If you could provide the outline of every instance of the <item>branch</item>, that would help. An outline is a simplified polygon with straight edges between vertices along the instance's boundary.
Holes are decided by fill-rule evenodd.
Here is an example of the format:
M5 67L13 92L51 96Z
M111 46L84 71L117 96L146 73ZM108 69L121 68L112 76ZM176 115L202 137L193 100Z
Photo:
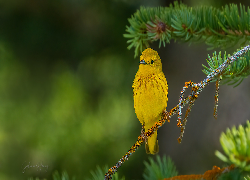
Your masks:
M250 50L250 45L249 45L240 50L232 56L228 57L218 68L214 70L202 81L200 83L186 82L181 93L178 105L173 108L168 112L165 109L163 113L162 112L162 117L160 121L155 123L155 125L150 129L146 132L141 134L136 142L121 159L117 162L115 166L111 167L105 175L105 176L104 180L107 180L112 179L113 174L117 171L120 166L141 146L146 139L146 138L151 137L153 133L159 129L166 121L170 122L170 118L175 114L177 113L178 114L178 118L177 123L178 127L181 127L181 134L179 138L178 137L178 142L180 143L182 139L185 127L189 112L191 111L191 107L194 105L194 101L198 98L199 95L206 85L207 85L213 80L218 78L225 70L229 65L235 61L240 57L241 57ZM187 108L185 117L182 122L181 118L181 114L182 116L181 109L187 104L188 104L188 108ZM185 91L188 86L192 86L192 90L190 94L185 98L183 98ZM218 88L216 88L216 94L219 93L217 92Z
M243 56L245 57L241 57L236 61L228 66L224 71L220 78L222 80L221 83L223 84L234 85L234 87L238 86L244 79L250 75L250 52L247 53ZM225 51L223 58L220 51L218 55L216 55L216 52L214 52L212 57L211 58L208 54L207 64L208 62L209 67L204 66L206 65L201 65L205 68L202 71L207 75L211 73L212 71L216 69L230 56L229 54L227 55Z
M141 7L129 20L130 26L126 26L126 30L127 34L124 34L124 37L130 39L126 42L129 43L128 50L135 46L135 58L144 49L148 47L151 42L159 40L159 47L163 44L164 48L166 43L170 43L171 39L193 42L204 42L213 48L220 47L226 48L235 45L239 40L243 40L241 47L249 41L250 37L249 24L250 10L248 6L246 10L244 5L238 6L234 4L227 5L221 9L222 10L212 7L203 6L195 7L188 7L185 5L176 1L173 6L171 3L170 7L161 7L149 8Z

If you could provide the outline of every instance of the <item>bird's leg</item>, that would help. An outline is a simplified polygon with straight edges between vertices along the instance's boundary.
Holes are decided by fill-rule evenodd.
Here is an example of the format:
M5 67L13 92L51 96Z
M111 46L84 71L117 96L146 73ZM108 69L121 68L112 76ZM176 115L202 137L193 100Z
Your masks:
M162 119L164 120L168 120L166 121L170 122L170 118L169 111L168 113L165 109L162 114Z

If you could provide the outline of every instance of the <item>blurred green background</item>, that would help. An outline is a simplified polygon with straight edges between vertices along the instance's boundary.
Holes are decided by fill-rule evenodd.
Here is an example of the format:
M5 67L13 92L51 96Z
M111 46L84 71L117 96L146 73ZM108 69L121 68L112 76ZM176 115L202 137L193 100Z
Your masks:
M78 179L84 179L91 176L90 171L95 170L97 166L113 166L127 151L137 139L141 126L135 115L133 106L132 83L138 67L138 58L134 60L134 49L127 50L127 39L123 38L125 31L125 26L129 25L127 19L141 6L168 6L172 1L158 0L154 1L146 0L88 0L11 0L7 1L1 0L0 5L0 121L0 179L8 180L25 179L32 177L52 179L52 174L56 169L60 172L66 170L70 176L74 176ZM204 91L190 115L184 136L182 144L178 144L177 140L180 130L176 126L175 118L159 130L160 155L166 154L171 157L176 164L180 174L197 173L203 173L214 165L224 165L213 155L216 149L221 150L219 142L219 135L226 127L244 122L249 118L249 88L249 83L246 79L237 89L228 86L222 87L220 92L218 120L213 120L213 97L215 88L212 84ZM207 45L190 46L173 42L160 50L156 42L151 46L160 53L163 63L163 70L169 83L169 97L168 110L177 104L179 94L185 81L191 80L195 82L201 81L205 76L201 71L201 65L206 63L207 54L214 51L206 51ZM142 146L119 170L119 174L129 179L141 179L144 168L143 161L149 157ZM191 6L204 4L220 7L230 1L189 0L183 2ZM240 2L248 6L247 1Z

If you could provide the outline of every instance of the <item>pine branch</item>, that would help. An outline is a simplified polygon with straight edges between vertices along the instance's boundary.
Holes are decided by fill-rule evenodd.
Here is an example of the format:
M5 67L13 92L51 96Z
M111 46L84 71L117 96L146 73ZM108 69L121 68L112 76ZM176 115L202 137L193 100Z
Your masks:
M208 180L212 179L217 180L215 179L224 180L238 180L244 176L240 170L233 165L231 165L227 167L222 168L215 166L213 166L212 170L208 170L203 174L180 175L177 175L176 167L169 157L167 160L165 155L162 159L157 154L155 162L153 158L149 158L150 163L146 162L145 163L146 168L144 173L143 176L145 180L181 180L204 180L204 179Z
M149 162L151 163L145 162L144 163L146 167L145 171L143 175L144 179L147 180L157 180L172 177L177 175L178 173L176 170L176 168L173 162L170 158L169 156L167 159L165 155L164 157L163 155L162 160L158 154L156 157L156 160L157 162L154 161L153 158L149 158Z
M222 84L234 85L234 87L238 86L244 79L250 75L250 52L248 52L242 57L241 57L236 61L228 66L221 75L220 79ZM209 67L207 67L204 65L202 65L204 68L203 72L207 75L209 74L216 69L224 62L226 58L230 56L230 54L227 55L225 51L223 58L220 51L218 55L214 52L212 57L211 58L208 54L207 64L208 62ZM216 79L212 80L215 81Z
M246 127L241 126L240 124L238 129L237 130L235 126L230 129L227 129L226 133L222 133L220 138L220 142L224 151L224 153L229 157L227 157L220 152L218 151L215 152L216 156L225 162L231 164L233 163L237 167L244 171L250 171L250 124L248 120L246 123Z
M165 180L218 180L216 179L223 180L230 180L228 179L234 180L238 180L240 176L240 174L238 170L235 170L235 168L232 164L231 166L223 168L222 169L216 166L213 166L213 169L211 170L206 171L204 174L197 174L185 175L181 175L169 178L162 179Z
M103 179L103 175L106 171L107 173L108 168L106 165L104 168L100 168L98 165L97 168L95 171L91 171L92 178L88 178L88 180L101 180ZM118 173L117 173L113 176L113 180L125 180L125 177L119 178Z
M124 37L130 39L126 42L129 43L128 50L135 46L135 58L144 49L148 47L151 42L159 40L159 48L163 44L164 48L166 43L170 43L171 39L180 40L186 42L204 42L213 48L219 47L226 48L234 45L242 39L242 46L249 42L250 38L250 10L248 6L246 10L245 5L238 6L234 4L227 5L221 9L222 10L212 7L203 6L195 7L188 7L185 5L176 1L168 7L163 7L149 8L141 7L129 20L130 26L126 26L126 30L127 34L124 34Z

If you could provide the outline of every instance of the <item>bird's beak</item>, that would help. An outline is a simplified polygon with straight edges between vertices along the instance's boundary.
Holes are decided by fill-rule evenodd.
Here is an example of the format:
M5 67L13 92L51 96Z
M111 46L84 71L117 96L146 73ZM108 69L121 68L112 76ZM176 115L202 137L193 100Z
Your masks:
M145 60L142 60L141 59L140 64L144 64L145 65L146 64Z

